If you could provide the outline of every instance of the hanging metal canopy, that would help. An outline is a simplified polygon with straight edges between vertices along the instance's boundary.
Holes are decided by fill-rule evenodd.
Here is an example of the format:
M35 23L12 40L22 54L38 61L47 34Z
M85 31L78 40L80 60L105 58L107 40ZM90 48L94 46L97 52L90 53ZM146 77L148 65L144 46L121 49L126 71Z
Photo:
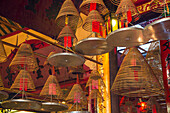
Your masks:
M144 37L142 32L143 30L143 28L136 26L132 27L123 28L119 29L112 32L106 37L108 39L106 39L109 46L115 47L119 46L117 47L129 47L138 46L144 44L149 41L149 37Z
M56 66L66 67L73 66L78 66L84 64L85 60L84 58L76 54L70 53L58 53L51 55L48 59L48 61L51 65Z
M1 105L2 105L3 108L8 109L23 110L35 110L40 109L41 105L35 101L28 100L24 99L11 99L13 100L3 101Z
M107 43L105 38L91 37L90 38L86 38L78 42L75 47L75 51L81 54L86 55L92 56L96 55L100 55L108 52L112 50L113 49L109 47Z
M143 33L145 37L156 40L166 40L170 39L170 17L166 17L168 18L163 18L159 20L157 20L150 24L145 27Z
M41 108L36 111L45 111L49 112L54 111L61 111L69 109L68 108L68 106L64 104L53 102L45 102L41 103Z

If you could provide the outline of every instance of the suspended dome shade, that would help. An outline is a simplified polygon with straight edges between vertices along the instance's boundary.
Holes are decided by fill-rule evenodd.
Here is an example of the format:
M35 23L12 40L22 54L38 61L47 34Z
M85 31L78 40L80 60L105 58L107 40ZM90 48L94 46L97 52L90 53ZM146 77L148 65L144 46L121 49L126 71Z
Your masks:
M98 71L92 71L90 76L86 84L86 87L91 86L93 87L93 85L97 85L97 88L100 83L100 87L101 86L105 87L105 84L101 76Z
M11 69L11 70L15 70L19 71L25 68L27 71L35 71L39 68L33 52L31 46L28 44L25 43L21 44L15 56L11 62L9 66Z
M40 109L41 105L35 101L28 100L24 99L11 99L13 100L3 101L1 105L2 105L3 108L7 109L22 110L35 110Z
M32 79L31 76L28 71L24 70L21 70L15 79L15 80L10 89L17 89L27 91L27 90L30 91L34 91L35 89L35 87Z
M138 12L136 7L132 1L133 0L121 0L119 5L117 9L115 14L116 14L117 17L124 20L124 19L127 20L128 20L129 15L132 19L133 17L133 21L137 21L140 17L139 13Z
M57 96L57 99L61 99L63 97L63 93L56 78L56 76L52 75L50 75L47 80L45 84L40 93L40 96L45 95L53 95Z
M168 18L163 18L159 20L157 20L150 24L146 26L145 27L143 33L145 37L155 40L166 40L170 39L170 30L169 32L170 28L170 17L166 17Z
M67 101L73 101L75 103L79 103L86 102L82 100L85 100L85 94L80 85L78 84L74 84L67 97L66 98Z
M83 29L90 32L93 32L93 27L96 27L92 25L96 24L94 23L98 24L98 26L102 24L103 26L104 22L104 21L102 17L97 10L94 10L90 11L90 12L85 21L83 25L82 26ZM98 29L100 29L99 27Z
M139 52L137 48L130 48L129 52L128 53L125 57L122 63L115 79L111 89L116 94L129 97L136 97L151 96L156 95L163 94L161 90L162 90L160 84L156 78L152 70L145 60L141 53Z
M0 39L0 63L5 62L7 58L5 50L3 44L1 40L1 37Z
M79 13L73 3L72 0L65 0L61 7L57 17L56 18L56 22L58 26L58 27L62 28L64 27L66 23L65 23L67 20L67 24L72 28L73 32L76 28L81 26L83 22L82 23L82 19L79 14Z
M112 32L106 37L107 42L109 46L114 47L130 47L137 46L147 43L149 40L149 38L144 37L142 31L143 33L143 28L142 28L138 26L134 26L132 27L128 27L119 29Z
M71 46L74 45L76 42L77 44L77 38L76 37L69 26L67 24L62 30L58 36L57 40L58 40L63 43L64 43L65 47L67 43L67 46L73 47Z
M9 97L8 93L4 92L5 91L0 91L0 100L4 100L8 98Z
M84 58L79 55L72 53L58 53L54 54L48 58L49 65L50 64L54 66L68 67L73 66L78 66L84 64L85 60Z
M105 14L109 12L104 3L103 0L83 0L83 1L80 6L79 9L81 10L79 11L86 15L88 15L90 11L91 4L95 4L97 6L95 6L97 11L101 14L105 15Z
M170 3L170 0L152 0L151 4L150 2L150 7L151 11L158 13L164 13L164 10L168 11L170 7L169 8Z
M68 106L64 104L53 102L45 102L41 103L41 108L36 111L52 112L55 111L55 112L67 110L68 108Z
M50 52L48 56L47 57L47 58L44 63L44 66L50 63L48 61L47 59L52 55L56 53L54 52Z
M74 67L70 67L69 73L74 74L81 74L85 73L85 69L84 71L83 66L76 66Z

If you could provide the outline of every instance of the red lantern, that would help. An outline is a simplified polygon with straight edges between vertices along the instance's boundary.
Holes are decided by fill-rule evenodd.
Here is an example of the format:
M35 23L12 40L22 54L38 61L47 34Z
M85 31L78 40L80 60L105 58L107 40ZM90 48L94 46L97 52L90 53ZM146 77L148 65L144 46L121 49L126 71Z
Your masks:
M139 109L141 112L146 112L147 110L147 105L146 104L148 103L144 102L141 102L137 104L140 106Z

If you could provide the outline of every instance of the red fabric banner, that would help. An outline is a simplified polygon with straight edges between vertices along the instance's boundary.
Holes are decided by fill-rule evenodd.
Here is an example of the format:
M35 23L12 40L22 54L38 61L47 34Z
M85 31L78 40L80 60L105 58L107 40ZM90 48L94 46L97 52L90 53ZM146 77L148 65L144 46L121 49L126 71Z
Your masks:
M92 31L95 32L99 33L100 31L100 23L97 21L93 21L92 24Z
M74 97L74 103L80 103L81 93L79 92L75 92Z
M99 86L98 81L98 80L92 80L92 89L98 89L98 84Z
M129 24L132 20L132 18L131 11L127 11L127 20Z
M96 3L90 3L90 11L95 10L96 10Z
M49 95L56 95L56 84L54 83L50 83L49 86Z
M64 47L72 47L72 45L71 36L65 36L64 39Z
M124 28L124 21L125 20L121 19L121 28Z
M153 105L152 110L153 113L157 113L156 109L156 105Z
M103 27L104 26L100 25L100 36L104 37L103 36Z
M170 75L169 77L170 67L170 40L160 40L161 57L162 66L163 78L164 85L166 97L166 102L168 106L170 103L170 95L169 86L170 84L168 84L168 81L170 81Z
M20 78L20 86L19 90L23 90L24 87L24 91L27 91L28 79L26 78Z
M138 72L139 71L135 70L135 67L134 68L134 77L137 82L138 80ZM136 65L136 59L132 59L131 61L131 65L133 66L137 66Z
M108 33L112 32L111 31L111 20L109 15L108 17Z

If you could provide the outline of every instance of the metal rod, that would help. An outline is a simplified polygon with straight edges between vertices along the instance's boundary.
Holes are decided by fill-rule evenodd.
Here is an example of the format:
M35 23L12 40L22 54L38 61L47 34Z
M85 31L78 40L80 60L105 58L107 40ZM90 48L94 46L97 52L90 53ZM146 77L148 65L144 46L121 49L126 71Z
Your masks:
M82 55L77 53L74 51L70 49L64 47L56 43L58 42L56 40L50 41L52 40L48 40L42 37L30 32L16 26L10 24L6 22L0 20L0 23L4 24L15 29L25 33L32 36L37 38L43 41L44 42L48 43L49 44L53 45L62 49L64 49L70 52L75 53L85 58L86 59L98 64L103 65L103 64L97 61Z
M2 42L2 43L8 46L13 47L17 49L20 47L15 45L14 45L10 43L3 41ZM48 57L44 55L36 52L34 52L35 55L45 58L46 58Z

